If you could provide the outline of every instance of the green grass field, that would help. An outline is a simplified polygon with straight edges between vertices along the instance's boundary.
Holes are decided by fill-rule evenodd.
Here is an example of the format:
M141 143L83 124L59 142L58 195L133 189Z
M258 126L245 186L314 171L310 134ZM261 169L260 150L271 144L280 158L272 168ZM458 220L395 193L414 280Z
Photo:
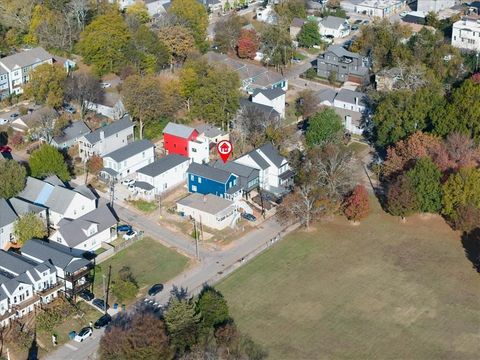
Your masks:
M112 279L123 266L129 266L140 288L140 293L145 293L152 284L157 283L163 283L179 274L183 270L188 266L188 259L175 251L164 246L150 238L147 237L122 250L112 257L100 264L101 271L96 271L95 278L94 291L96 296L102 296L102 273L107 274L109 266L112 265Z
M241 329L267 348L271 359L478 359L480 346L480 278L466 258L458 234L454 232L438 217L427 219L419 217L409 218L405 224L383 213L375 203L374 213L357 227L342 219L320 223L315 231L297 231L233 274L217 286L228 300L232 315Z

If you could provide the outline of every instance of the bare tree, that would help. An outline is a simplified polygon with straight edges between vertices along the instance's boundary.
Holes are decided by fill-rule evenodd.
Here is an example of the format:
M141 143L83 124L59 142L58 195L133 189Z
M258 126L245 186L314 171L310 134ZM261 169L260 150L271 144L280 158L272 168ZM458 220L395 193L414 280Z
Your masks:
M425 68L419 65L408 66L400 62L397 67L399 71L398 79L394 86L397 89L405 89L416 90L420 88L425 87L428 83L426 76L426 72Z
M67 80L65 92L67 101L71 101L74 100L78 102L80 106L80 111L82 120L88 108L88 103L97 103L103 99L104 93L99 81L96 77L88 73L82 72L77 72L72 74Z
M71 12L77 23L78 28L79 28L82 32L85 26L90 8L88 0L71 0L67 7L69 7Z
M278 129L281 125L281 120L278 114L270 114L263 111L259 108L255 106L246 105L241 108L237 117L233 122L234 129L239 133L241 141L255 147L265 142L266 138L267 130Z
M35 114L31 115L37 117L37 123L38 125L34 128L33 133L35 135L39 138L44 140L46 143L50 144L52 140L55 133L55 123L58 117L58 115L56 111L50 108L45 108L40 110Z

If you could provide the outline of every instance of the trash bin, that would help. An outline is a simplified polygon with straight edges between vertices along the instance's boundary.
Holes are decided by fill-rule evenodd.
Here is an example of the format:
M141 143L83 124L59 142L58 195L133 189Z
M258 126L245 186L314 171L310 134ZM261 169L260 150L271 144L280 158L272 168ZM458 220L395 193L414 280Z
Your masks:
M76 335L76 331L73 331L69 332L68 336L70 340L73 340L74 339Z
M119 309L118 308L118 303L114 303L113 308L115 310Z

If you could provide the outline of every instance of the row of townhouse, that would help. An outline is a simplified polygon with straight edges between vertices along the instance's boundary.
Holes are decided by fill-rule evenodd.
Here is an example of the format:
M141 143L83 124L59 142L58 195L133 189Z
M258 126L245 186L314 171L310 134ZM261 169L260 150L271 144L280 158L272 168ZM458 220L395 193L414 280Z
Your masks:
M29 75L32 70L38 66L44 64L52 64L62 62L62 66L68 70L74 64L71 60L55 58L41 47L36 47L36 48L25 50L15 54L1 58L0 61L0 100L1 100L11 95L23 93L23 87L29 80Z
M32 239L25 243L20 252L16 252L0 250L0 327L7 326L11 320L21 317L34 311L36 306L50 302L61 293L70 298L74 298L81 291L91 286L93 279L92 274L93 264L84 258L71 254L68 249L39 239Z

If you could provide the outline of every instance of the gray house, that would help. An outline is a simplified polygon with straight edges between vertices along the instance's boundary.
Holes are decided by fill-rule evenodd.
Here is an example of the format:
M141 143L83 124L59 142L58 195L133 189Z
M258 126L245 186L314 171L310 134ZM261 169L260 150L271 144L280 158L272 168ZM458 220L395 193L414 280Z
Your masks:
M53 137L52 142L51 140L51 145L57 148L62 149L68 148L76 144L79 138L86 135L90 133L91 131L86 124L82 121L77 121L72 123L61 131L63 132L58 136Z
M314 66L317 72L318 76L325 78L329 78L333 72L336 76L336 79L341 82L349 81L361 84L369 84L369 72L367 59L364 59L362 55L348 51L339 45L331 45L325 52L319 55Z
M259 170L248 166L230 161L226 163L222 161L217 160L213 166L218 169L224 170L234 174L238 176L238 183L242 189L244 197L248 198L248 194L259 186Z

